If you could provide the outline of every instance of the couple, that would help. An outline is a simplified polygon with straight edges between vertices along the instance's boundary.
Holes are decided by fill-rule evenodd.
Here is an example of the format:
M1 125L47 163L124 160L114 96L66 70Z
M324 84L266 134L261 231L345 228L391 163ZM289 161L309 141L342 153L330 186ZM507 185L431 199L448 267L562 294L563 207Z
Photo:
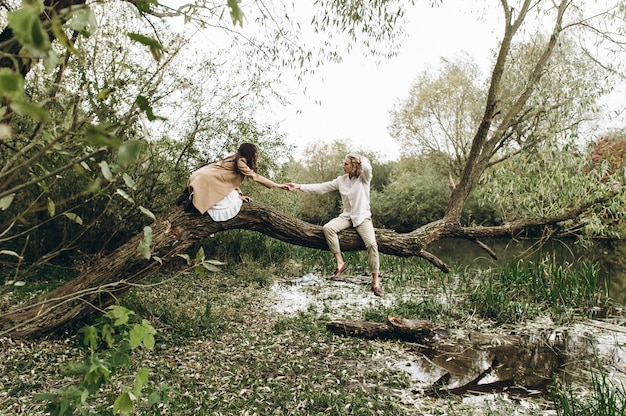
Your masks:
M315 184L300 184L294 183L278 184L262 176L257 173L258 151L256 145L249 143L243 143L235 154L196 170L191 175L186 189L176 202L178 206L186 201L188 207L200 213L208 213L214 221L225 221L236 216L244 202L250 202L251 198L244 196L239 188L243 180L247 177L268 188L276 187L291 191L299 189L304 192L322 194L337 190L340 194L344 208L341 214L324 225L323 230L328 245L338 265L331 278L338 279L348 266L342 258L338 236L338 232L353 226L364 241L368 254L368 263L372 277L372 289L375 295L381 297L383 293L380 285L378 248L371 219L370 204L370 185L372 178L372 167L366 157L350 154L345 157L343 164L344 175L338 177L331 181Z

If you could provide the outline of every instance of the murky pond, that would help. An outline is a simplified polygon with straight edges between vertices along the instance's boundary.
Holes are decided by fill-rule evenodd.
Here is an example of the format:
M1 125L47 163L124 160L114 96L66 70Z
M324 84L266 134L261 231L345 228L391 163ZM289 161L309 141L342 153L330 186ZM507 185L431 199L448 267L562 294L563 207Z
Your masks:
M527 414L539 414L549 401L549 389L556 378L566 379L589 378L589 370L601 368L615 384L626 385L626 320L619 318L599 320L586 319L575 324L559 326L547 317L538 317L535 321L505 328L470 328L451 331L441 328L432 343L371 341L380 344L381 358L389 367L406 373L411 381L411 388L404 393L408 400L454 394L471 407L472 400L513 400L516 404L530 409ZM400 290L386 292L382 299L371 295L369 276L346 276L343 281L331 281L325 276L309 274L297 278L276 282L270 289L274 312L282 314L312 313L339 320L361 319L363 309L388 306L406 299L416 301L428 296L421 287L404 287ZM439 245L431 250L443 258L452 258L484 267L494 266L494 262L478 251L472 252L468 247ZM498 263L515 259L524 248L505 246L498 251L503 254ZM569 261L593 260L589 252L579 253L569 248L564 251ZM620 281L615 282L612 297L624 287L623 272L611 276L619 276ZM615 272L605 266L605 274Z
M576 264L582 262L593 262L599 265L599 277L602 282L606 282L612 299L622 304L626 304L626 241L620 240L614 240L598 241L590 247L582 247L573 240L552 240L539 244L537 240L527 239L515 240L498 238L481 240L497 253L498 259L494 260L483 250L469 240L455 239L439 240L429 247L429 251L451 264L477 268L499 266L521 259L533 261L539 261L547 256L559 262Z

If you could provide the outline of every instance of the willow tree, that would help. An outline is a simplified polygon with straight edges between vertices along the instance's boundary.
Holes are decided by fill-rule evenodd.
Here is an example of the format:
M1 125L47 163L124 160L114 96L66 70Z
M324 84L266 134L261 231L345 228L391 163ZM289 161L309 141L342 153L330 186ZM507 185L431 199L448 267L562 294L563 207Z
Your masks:
M555 224L576 218L596 204L605 202L623 190L613 186L604 170L597 176L594 188L580 199L564 204L549 216L535 215L491 227L467 227L460 224L461 211L470 193L502 149L519 146L514 139L530 103L549 67L557 45L566 31L588 28L598 42L613 42L612 46L621 47L620 39L608 37L613 32L601 25L622 17L623 9L612 6L603 11L586 11L582 1L539 1L521 0L515 4L502 0L503 23L499 46L484 96L482 115L475 126L468 152L443 218L404 234L377 229L380 252L392 255L422 257L444 272L449 271L446 263L427 251L429 245L438 239L452 237L471 239L495 256L494 252L479 240L483 237L508 235L531 226ZM146 207L141 210L155 221L144 226L143 231L85 270L75 279L56 290L26 304L14 306L0 316L1 335L38 336L51 333L81 317L113 302L133 285L181 255L194 243L216 232L238 228L250 229L290 243L326 250L321 228L286 216L274 208L258 203L247 204L234 219L217 224L205 216L194 217L177 208L155 217ZM57 49L63 50L67 59L79 59L73 41L93 28L91 9L81 2L30 3L11 13L0 53L5 59L0 79L0 90L5 100L5 131L12 127L14 113L25 114L35 120L29 137L46 137L40 153L16 152L9 161L24 172L40 154L52 151L57 138L72 136L78 130L46 130L47 115L45 108L27 99L25 77L40 63L54 67L58 76L63 73L64 61L55 59ZM271 12L259 1L258 14L240 9L238 2L228 2L229 9L220 4L210 5L204 2L186 4L179 9L163 6L152 0L131 2L140 15L148 19L185 15L187 20L208 27L226 11L237 29L246 22L277 30L271 37L287 48L281 54L275 43L269 48L263 48L264 64L271 68L283 65L293 68L313 68L316 57L298 43L297 31L283 31L285 27L298 28L290 19L280 20L279 16L291 14L275 10ZM318 11L312 24L331 39L333 34L341 33L377 52L377 45L392 41L401 30L406 2L378 0L368 2L325 0L315 3ZM127 180L123 170L112 172L99 153L110 154L116 150L121 156L136 155L134 146L124 146L129 138L138 139L127 133L141 131L139 120L133 120L131 129L122 129L120 124L79 123L78 137L86 138L85 153L27 181L16 183L19 169L3 176L0 189L0 206L6 213L24 188L40 185L58 173L76 166L103 175L95 185L119 175ZM535 45L536 52L523 74L510 64L514 39L524 31L543 31L547 21L551 21L543 42ZM129 33L130 39L145 46L158 62L166 58L168 51L159 40L158 29L152 35ZM158 113L140 89L130 108L153 121ZM362 242L353 231L342 233L342 247L346 250L363 250ZM506 91L504 82L510 70L520 82L518 89ZM258 50L258 38L235 35L236 42L250 42ZM319 52L330 59L338 59L338 50L325 47ZM3 231L6 236L18 219L17 215ZM4 250L3 255L20 257L16 251ZM207 262L199 255L195 261L200 268ZM43 208L43 200L37 198L33 206ZM99 186L94 186L90 192L99 192ZM115 91L105 89L104 96ZM128 192L116 192L126 197ZM394 53L394 47L385 50Z

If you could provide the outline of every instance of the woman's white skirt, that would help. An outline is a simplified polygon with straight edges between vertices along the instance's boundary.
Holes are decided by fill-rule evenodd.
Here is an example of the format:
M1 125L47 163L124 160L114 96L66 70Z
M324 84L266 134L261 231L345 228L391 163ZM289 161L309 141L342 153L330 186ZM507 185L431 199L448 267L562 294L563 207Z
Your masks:
M234 190L213 206L206 211L211 217L215 221L225 221L230 219L236 216L240 210L243 202L242 201L237 190Z

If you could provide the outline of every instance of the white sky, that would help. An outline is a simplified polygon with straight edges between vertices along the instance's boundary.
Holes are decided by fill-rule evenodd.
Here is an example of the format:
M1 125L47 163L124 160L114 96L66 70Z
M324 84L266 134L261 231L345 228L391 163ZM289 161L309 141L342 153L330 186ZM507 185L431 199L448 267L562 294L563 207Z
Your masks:
M279 111L278 117L290 143L297 145L300 152L308 143L322 141L328 142L338 139L346 139L355 145L379 152L383 159L394 160L400 155L398 146L388 133L389 112L397 101L405 98L416 76L427 66L437 66L441 57L453 57L465 52L477 60L486 74L490 70L491 50L497 46L501 31L499 24L501 10L497 8L486 14L484 5L477 7L473 0L446 0L443 5L432 8L422 1L414 7L409 8L406 30L410 36L403 40L401 52L397 57L382 61L378 67L374 58L368 58L357 52L345 57L341 64L328 64L320 69L306 82L311 97L300 95L292 98L292 105ZM315 100L322 102L316 105Z
M268 122L279 122L289 143L296 145L296 158L309 143L328 142L339 139L349 141L356 147L377 152L383 161L397 159L400 152L396 141L388 134L389 113L396 103L405 99L415 78L427 67L438 67L441 58L454 58L459 55L466 54L474 58L486 77L491 72L493 51L497 48L503 32L503 13L498 0L446 0L439 6L431 7L428 0L417 0L415 6L407 6L407 23L405 27L408 36L402 40L402 47L399 55L391 59L383 59L378 65L374 57L365 57L356 49L339 64L330 63L316 70L315 75L306 79L304 85L295 83L286 88L294 93L290 98L290 105L275 109ZM303 15L300 24L306 29L312 17L311 2L299 1L293 3L296 8L295 16ZM623 89L614 94L623 105ZM200 42L211 42L215 40L210 36L201 37ZM626 112L621 119L622 126L626 123ZM543 26L541 22L535 22L535 28ZM305 85L308 95L304 94Z

